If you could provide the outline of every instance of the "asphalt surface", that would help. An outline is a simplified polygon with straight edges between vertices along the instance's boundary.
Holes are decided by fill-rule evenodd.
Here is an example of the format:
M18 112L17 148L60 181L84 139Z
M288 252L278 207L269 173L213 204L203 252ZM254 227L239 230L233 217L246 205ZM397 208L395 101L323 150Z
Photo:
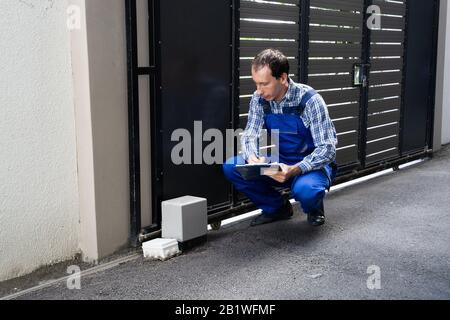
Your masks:
M82 277L80 290L68 290L65 281L19 297L19 299L224 299L400 299L450 299L450 147L448 146L432 159L411 167L327 194L326 204L327 224L320 228L312 228L307 224L305 215L297 211L293 219L253 228L248 220L208 233L208 243L166 262L146 261L141 257L108 270ZM57 273L52 276L58 278L67 274Z

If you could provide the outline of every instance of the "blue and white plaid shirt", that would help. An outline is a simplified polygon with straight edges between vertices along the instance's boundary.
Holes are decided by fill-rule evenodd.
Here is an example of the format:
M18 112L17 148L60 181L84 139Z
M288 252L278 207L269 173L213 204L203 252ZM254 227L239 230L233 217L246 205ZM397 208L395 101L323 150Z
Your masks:
M303 159L298 165L301 169L303 174L315 170L319 170L336 159L336 148L338 141L335 127L329 116L328 109L325 102L320 94L316 94L308 102L304 111L300 117L304 123L305 127L310 129L315 147L314 152ZM250 104L247 126L241 138L242 152L244 159L248 160L251 155L260 155L257 145L264 123L264 114L263 107L260 103L260 96L255 92ZM272 113L277 114L283 114L283 107L294 107L299 106L303 95L312 88L306 85L297 83L290 79L288 90L283 100L279 103L274 101L270 101Z

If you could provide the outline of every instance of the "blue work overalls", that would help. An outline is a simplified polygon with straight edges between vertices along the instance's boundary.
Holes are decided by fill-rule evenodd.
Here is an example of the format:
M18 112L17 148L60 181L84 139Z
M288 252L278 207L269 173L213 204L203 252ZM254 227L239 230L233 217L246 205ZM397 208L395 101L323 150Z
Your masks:
M325 195L325 191L329 189L336 175L337 167L335 162L326 165L323 169L309 172L295 177L284 183L280 183L267 176L263 175L253 180L244 180L240 174L234 169L237 164L246 164L241 155L228 160L223 167L226 178L233 183L236 189L243 193L259 208L263 210L263 214L268 215L274 214L283 204L283 197L274 187L290 188L293 198L301 203L303 210L306 214L312 213L319 209L323 209L323 199ZM309 99L317 93L313 90L309 90L302 98L300 106L296 107L283 107L283 114L273 114L269 103L261 98L260 102L264 107L264 115L265 126L269 134L271 130L279 129L279 162L289 165L297 164L314 151L315 147L310 129L306 128L300 116L303 112Z

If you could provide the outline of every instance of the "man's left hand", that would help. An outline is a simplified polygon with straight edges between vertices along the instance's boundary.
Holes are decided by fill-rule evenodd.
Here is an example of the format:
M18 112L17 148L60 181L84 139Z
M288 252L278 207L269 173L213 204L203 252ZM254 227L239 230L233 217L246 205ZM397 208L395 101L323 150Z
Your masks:
M288 181L293 177L301 174L302 173L300 167L293 165L295 166L289 166L284 164L280 164L281 169L282 170L275 173L267 173L266 175L270 177L276 181L280 183L283 183Z

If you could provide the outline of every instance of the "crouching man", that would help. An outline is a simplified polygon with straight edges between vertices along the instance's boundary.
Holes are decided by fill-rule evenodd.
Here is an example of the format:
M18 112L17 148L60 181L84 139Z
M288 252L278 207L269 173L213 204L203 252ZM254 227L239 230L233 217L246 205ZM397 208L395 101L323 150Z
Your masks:
M309 86L295 82L289 78L289 63L285 55L275 49L267 49L258 54L252 64L252 77L257 89L250 103L248 122L242 137L242 155L228 160L223 167L225 176L236 188L247 196L263 212L252 221L251 225L255 226L291 218L293 214L292 206L274 187L290 188L293 198L301 203L303 210L308 216L307 220L313 226L322 226L325 222L325 217L323 201L326 192L331 186L337 172L336 157L337 133L330 118L326 104L321 96ZM250 180L245 180L236 169L236 165L263 163L271 161L260 156L257 142L264 126L269 132L279 130L279 162L282 170Z

